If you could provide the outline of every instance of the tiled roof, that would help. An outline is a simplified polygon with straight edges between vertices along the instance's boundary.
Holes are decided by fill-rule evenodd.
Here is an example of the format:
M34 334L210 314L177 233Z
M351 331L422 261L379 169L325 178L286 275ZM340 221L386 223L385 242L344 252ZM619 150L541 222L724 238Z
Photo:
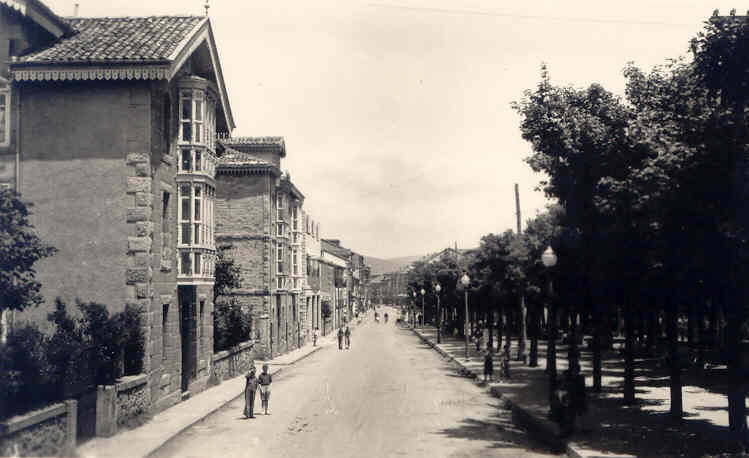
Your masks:
M143 62L166 61L188 35L206 17L196 16L154 16L146 17L67 18L67 20L77 33L61 40L48 48L22 57L20 62L49 64L83 62L87 63L100 62Z
M269 149L276 150L280 153L281 157L285 157L286 151L284 138L279 136L267 136L263 137L223 137L218 140L224 145L228 147L232 147L245 150L257 150L261 149L265 150Z
M275 165L269 162L258 159L247 153L239 151L229 148L225 148L225 152L218 158L217 165L218 168L235 169L278 169Z

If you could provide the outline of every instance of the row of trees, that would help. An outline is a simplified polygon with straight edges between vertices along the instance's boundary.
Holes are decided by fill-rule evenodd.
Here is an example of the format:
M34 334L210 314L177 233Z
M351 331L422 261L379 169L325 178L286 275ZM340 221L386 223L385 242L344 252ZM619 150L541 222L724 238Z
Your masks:
M524 296L528 304L528 333L532 340L538 337L539 305L544 303L546 275L553 275L557 301L570 317L570 362L577 361L576 317L588 324L593 340L594 390L601 390L601 348L611 317L622 317L625 335L625 403L635 401L635 335L646 336L645 346L654 347L665 325L670 370L672 415L682 418L681 377L683 362L678 345L680 317L687 317L688 339L703 359L705 348L719 348L730 377L729 400L729 427L736 432L746 431L743 348L747 310L749 255L749 156L746 113L749 94L749 19L745 16L719 16L716 11L691 43L692 59L675 59L648 72L629 63L624 69L626 96L618 97L597 83L584 88L553 85L544 65L538 86L512 105L520 115L522 136L532 145L533 153L524 160L535 170L549 177L539 187L558 204L529 222L524 234L485 235L467 268L471 270L473 301L482 304L473 312L480 314L507 308L501 315L518 324L519 297ZM460 301L455 292L458 266L450 261L414 266L412 288L421 289L441 278L447 305ZM546 245L552 246L560 262L548 273L539 260Z

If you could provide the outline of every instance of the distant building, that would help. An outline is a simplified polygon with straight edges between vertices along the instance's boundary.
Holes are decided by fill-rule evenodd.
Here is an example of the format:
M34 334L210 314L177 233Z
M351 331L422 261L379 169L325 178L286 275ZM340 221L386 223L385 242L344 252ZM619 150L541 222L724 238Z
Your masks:
M306 331L305 333L308 339L310 333L317 329L322 333L321 290L321 254L320 230L319 223L315 222L310 215L305 213L304 218L305 258L304 262L306 278L304 291L306 316L303 322L303 327Z
M302 321L299 308L305 302L304 281L305 234L302 223L304 197L287 174L281 174L280 161L286 154L285 142L279 137L227 137L219 140L223 151L217 167L217 227L216 238L219 249L240 267L241 287L232 292L233 297L246 307L253 319L253 336L263 344L267 356L272 357L303 345Z
M60 252L35 264L47 304L18 314L17 319L47 325L46 317L56 296L72 304L76 298L106 304L112 314L130 305L140 307L146 343L144 370L149 376L150 402L157 411L179 401L185 393L203 390L208 380L213 351L212 298L214 255L215 133L232 131L234 125L209 18L194 16L56 19L39 1L27 0L0 1L3 21L22 13L25 17L10 28L0 27L3 50L11 49L11 64L3 67L0 106L14 100L10 118L4 117L4 148L0 152L4 165L12 157L12 166L3 168L1 181L13 183L24 198L34 204L32 220L41 238L56 247ZM24 32L28 20L37 23Z
M350 275L349 268L349 260L351 255L351 251L340 246L340 240L334 239L322 239L321 247L322 251L322 262L328 266L329 270L333 274L332 291L329 291L332 299L332 304L333 308L332 313L333 324L336 328L344 325L351 318L348 312L349 298L347 286L347 279Z

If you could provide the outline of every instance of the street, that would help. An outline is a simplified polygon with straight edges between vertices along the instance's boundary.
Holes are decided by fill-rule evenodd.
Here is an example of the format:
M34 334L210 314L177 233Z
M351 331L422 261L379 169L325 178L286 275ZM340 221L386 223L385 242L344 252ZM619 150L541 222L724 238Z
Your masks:
M251 456L257 457L365 457L414 456L450 457L513 456L549 456L549 452L532 442L525 433L512 425L509 412L499 409L499 402L469 380L460 376L432 350L423 344L409 331L395 326L396 310L380 308L380 313L387 311L391 318L388 323L370 321L353 330L351 350L338 351L337 346L330 346L289 368L285 368L273 382L269 416L259 414L256 419L245 419L242 414L243 398L238 399L175 438L155 455L159 457ZM260 409L259 398L256 402L256 415Z

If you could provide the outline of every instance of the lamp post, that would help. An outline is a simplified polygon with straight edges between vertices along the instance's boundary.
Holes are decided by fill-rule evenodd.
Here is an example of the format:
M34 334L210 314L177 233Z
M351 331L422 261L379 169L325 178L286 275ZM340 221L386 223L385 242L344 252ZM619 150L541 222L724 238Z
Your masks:
M436 292L437 300L437 343L440 344L441 342L441 316L440 301L440 297L441 285L437 282L434 288Z
M415 308L413 305L411 308L412 311L411 316L412 326L415 327L416 327L415 312ZM416 301L416 292L415 289L412 293L414 301L414 305Z
M556 380L556 310L554 303L552 277L549 270L557 264L557 256L549 245L540 258L549 273L548 278L549 305L548 324L547 357L547 365L546 370L549 375L550 396L553 391Z
M461 282L464 287L465 307L465 322L464 326L465 348L465 358L468 359L468 347L469 343L468 328L468 287L470 283L470 278L465 271L461 279Z
M424 317L425 319L424 312L424 307L425 293L426 293L424 288L422 288L420 292L422 297L422 308L421 323L421 327L424 327L425 323Z

